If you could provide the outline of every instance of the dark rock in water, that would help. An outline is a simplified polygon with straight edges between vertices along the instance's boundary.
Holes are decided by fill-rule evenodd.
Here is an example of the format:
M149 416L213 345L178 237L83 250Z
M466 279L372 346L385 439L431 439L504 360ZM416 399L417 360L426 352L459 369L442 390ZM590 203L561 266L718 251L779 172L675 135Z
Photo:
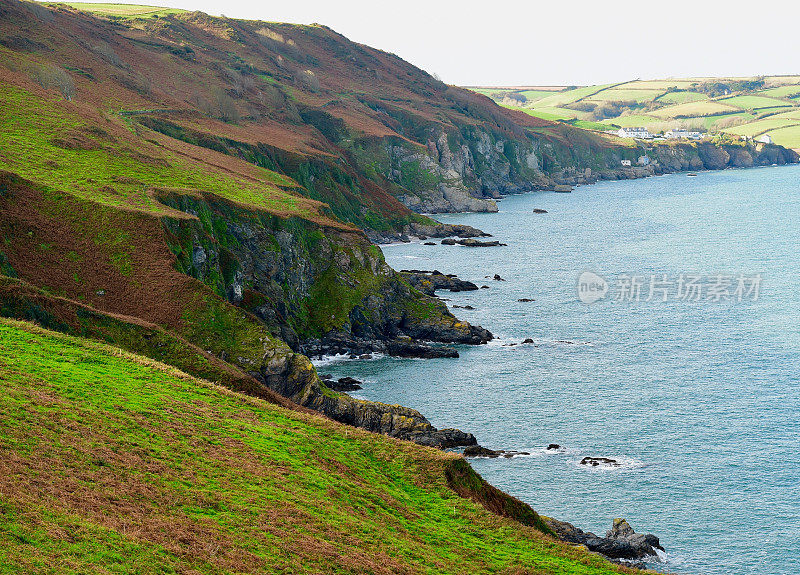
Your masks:
M438 430L434 428L432 431L416 432L402 438L407 439L419 444L442 449L465 446L472 446L477 444L475 437L471 434L457 429L449 428Z
M535 299L525 298L521 298L516 301L526 303L528 302L532 302L536 300Z
M425 294L434 296L436 290L445 289L452 292L471 291L479 289L474 283L460 279L453 274L443 274L437 270L432 271L411 269L412 270L401 270L401 275L415 288Z
M350 377L342 377L335 381L331 379L323 381L327 387L333 391L342 392L354 391L362 389L362 382Z
M502 450L493 450L477 445L466 447L463 453L464 457L480 457L497 458L502 457L507 458L511 458L517 455L531 455L527 452L523 452Z
M359 355L359 359L366 360L372 359L372 354L368 353L364 354Z
M456 245L456 240L452 238L446 238L441 241L441 245Z
M484 285L479 288L481 289L489 289L491 288L487 285Z
M531 338L527 338L521 342L523 343L521 344L533 344L534 342L535 341Z
M496 281L506 281L506 280L502 278L499 274L494 274L493 278L495 282Z
M658 537L652 534L637 534L624 518L614 518L612 527L606 534L606 539L618 542L623 542L634 548L637 558L641 558L656 555L656 549L663 551L665 550L661 545Z
M321 380L330 380L334 377L330 374L320 374L319 376Z
M400 241L402 236L416 236L421 240L429 238L444 238L453 236L457 236L462 238L473 237L488 237L492 235L467 225L435 223L430 225L417 223L411 223L401 231L391 231L379 232L367 229L367 234L370 240L375 243L380 244L390 243Z
M452 307L454 308L470 310L474 310L475 309L474 307L470 305L465 305L463 306L455 304Z
M603 457L587 457L589 456L583 458L580 462L581 465L587 465L596 467L602 465L614 467L619 467L622 465L614 459Z
M477 445L465 448L463 455L466 457L490 457L495 458L500 456L500 452L493 450Z
M552 443L547 446L547 450L560 450L561 448L562 447L558 444Z
M387 350L390 355L398 357L408 357L429 359L438 358L458 358L459 354L454 348L446 346L434 346L409 339L401 338L387 343Z
M656 550L664 550L656 536L651 534L637 534L624 519L614 519L612 529L607 532L606 537L599 537L593 533L583 531L566 522L546 517L545 521L561 540L571 543L584 545L591 551L599 553L613 560L639 560L657 555Z
M434 246L437 245L436 242L424 242L424 245Z
M463 246L470 247L488 247L505 246L506 244L501 243L498 241L485 241L477 240L473 238L468 238L466 239L461 239L455 242Z
M544 209L536 208L532 210L534 214L544 214L548 213L548 211Z

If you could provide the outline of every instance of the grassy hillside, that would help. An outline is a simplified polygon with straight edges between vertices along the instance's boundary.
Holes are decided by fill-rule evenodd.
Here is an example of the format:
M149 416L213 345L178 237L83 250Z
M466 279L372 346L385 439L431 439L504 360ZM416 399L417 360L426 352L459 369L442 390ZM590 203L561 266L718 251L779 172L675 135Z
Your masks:
M50 332L24 322L0 321L0 573L471 573L604 574L622 571L597 557L559 543L530 526L491 514L478 503L458 496L454 489L476 497L486 489L460 457L371 434L232 393L163 365L113 348Z
M618 84L580 87L522 88L479 88L475 90L494 99L506 107L522 110L533 116L565 122L581 127L599 130L633 126L646 126L659 131L672 128L685 127L735 136L757 136L768 133L777 144L796 149L800 140L800 124L793 116L800 111L800 76L775 76L764 78L707 78L634 81Z

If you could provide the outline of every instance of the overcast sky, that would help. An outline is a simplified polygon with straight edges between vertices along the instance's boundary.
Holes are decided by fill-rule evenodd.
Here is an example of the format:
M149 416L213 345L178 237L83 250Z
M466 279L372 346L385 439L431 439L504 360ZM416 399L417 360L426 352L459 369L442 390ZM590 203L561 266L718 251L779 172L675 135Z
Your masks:
M140 3L200 10L213 15L287 22L325 24L351 39L396 54L431 73L438 73L446 83L462 85L580 85L666 77L800 74L800 1L773 0L757 3L734 0L641 0L635 3L612 0L566 0L446 1L396 0L391 2L350 0L225 0L144 0Z

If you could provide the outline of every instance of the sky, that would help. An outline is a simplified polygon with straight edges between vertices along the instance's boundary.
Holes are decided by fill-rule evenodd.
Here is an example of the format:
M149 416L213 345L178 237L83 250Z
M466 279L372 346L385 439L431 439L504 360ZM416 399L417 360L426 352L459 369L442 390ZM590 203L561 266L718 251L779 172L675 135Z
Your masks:
M463 1L405 0L390 2L351 0L225 0L141 0L143 4L169 6L237 18L326 25L355 41L394 53L450 84L474 86L547 85L581 85L676 77L737 76L800 74L800 24L800 1L770 0L762 4L732 0L641 0L633 3L614 0L504 0Z

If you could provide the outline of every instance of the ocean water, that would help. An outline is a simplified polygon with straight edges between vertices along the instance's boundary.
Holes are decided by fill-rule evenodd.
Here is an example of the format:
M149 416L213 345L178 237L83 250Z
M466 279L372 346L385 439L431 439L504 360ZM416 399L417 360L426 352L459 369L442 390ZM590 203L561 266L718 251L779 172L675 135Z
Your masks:
M416 407L438 427L457 427L474 433L482 446L529 451L532 455L507 459L471 459L472 466L493 484L531 504L537 510L603 535L615 517L625 517L638 532L655 532L666 549L666 561L652 566L672 573L792 575L800 573L800 165L677 175L580 187L571 194L537 192L503 199L498 214L442 215L443 222L473 224L509 245L493 248L408 244L383 247L388 262L395 268L437 269L489 287L475 292L438 292L451 305L472 305L476 310L452 309L459 317L490 329L498 339L485 346L460 348L460 359L333 361L319 369L340 376L349 375L367 382L356 397ZM590 304L581 302L576 288L580 274L588 270L608 282L607 297ZM616 468L590 468L578 464L583 456L608 456L623 464ZM558 442L565 450L552 454L544 448ZM685 289L692 275L701 293ZM530 337L536 344L507 346ZM485 278L498 273L506 282Z

